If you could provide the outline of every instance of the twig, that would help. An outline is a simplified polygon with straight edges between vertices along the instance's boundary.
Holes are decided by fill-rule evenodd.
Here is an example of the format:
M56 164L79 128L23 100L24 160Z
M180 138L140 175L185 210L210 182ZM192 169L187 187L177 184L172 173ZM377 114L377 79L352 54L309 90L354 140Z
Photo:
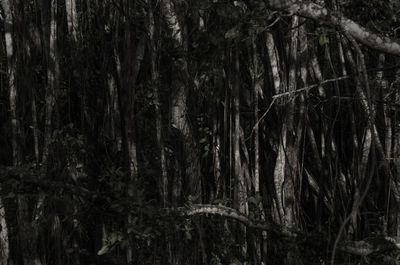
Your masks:
M308 91L313 88L318 87L324 84L328 83L342 80L350 78L352 76L346 75L348 76L337 77L339 78L328 79L321 82L320 83L305 87L298 89L298 90L286 92L272 96L273 99L279 98L285 96L296 93L305 92L303 91Z
M251 132L249 136L246 140L246 141L251 138L253 133L254 133L255 128L257 128L257 127L261 121L268 113L272 107L276 99L277 98L272 97L272 101L269 106L265 112L259 119L255 124L253 127Z

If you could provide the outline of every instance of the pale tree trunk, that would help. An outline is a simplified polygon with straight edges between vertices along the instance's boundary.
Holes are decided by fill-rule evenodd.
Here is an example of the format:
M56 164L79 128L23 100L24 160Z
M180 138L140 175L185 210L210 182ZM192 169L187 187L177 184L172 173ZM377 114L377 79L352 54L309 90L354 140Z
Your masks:
M39 145L39 139L38 130L39 132L38 125L37 117L36 100L36 91L34 87L32 85L32 90L31 88L32 94L31 106L32 114L32 127L33 133L34 147L34 151L35 155L36 165L39 165L40 160Z
M13 19L9 0L2 0L1 3L4 13L4 33L7 58L7 62L9 89L9 99L11 116L12 136L12 155L13 167L18 167L20 164L20 148L18 144L20 131L20 124L17 112L17 88L15 83L16 71L16 59L14 54L13 33ZM9 244L8 227L6 219L6 213L2 199L0 197L0 265L8 265L9 259Z
M244 214L248 214L247 193L247 187L244 175L244 171L242 169L243 165L242 164L240 148L241 129L240 122L240 73L239 50L237 43L233 51L232 58L234 68L232 72L233 74L232 94L233 106L233 133L232 137L233 145L233 160L234 186L234 203L235 207L239 212ZM247 252L246 231L246 227L239 225L238 228L237 239L241 246L241 251L244 256Z
M5 208L2 200L0 197L0 265L8 265L9 259L9 254L10 250L9 243L9 233L6 218Z
M185 24L180 24L180 14L175 2L171 0L163 0L161 6L162 11L168 27L172 32L171 36L173 40L175 49L179 50L182 55L178 55L173 59L172 82L171 122L171 125L177 136L177 144L182 143L182 152L179 150L174 150L176 155L181 153L177 168L183 168L184 174L187 181L185 198L192 202L201 203L202 199L200 158L198 152L198 146L196 141L189 121L188 110L188 94L189 90L188 86L190 79L188 68L188 63L186 58L187 46L187 33ZM207 259L203 239L203 230L201 224L197 221L194 222L199 234L199 248L201 252L201 258L204 264ZM179 253L172 253L170 250L169 257L170 261L175 260L178 264L183 254L181 250ZM181 180L178 175L173 184L173 194L180 191L179 184ZM173 249L171 242L169 242L169 250Z
M234 198L237 210L238 209L240 213L248 214L247 197L247 187L242 169L241 157L240 150L240 137L241 133L240 118L240 80L239 76L240 74L239 51L237 46L233 52L234 70L234 81L232 94L233 100L233 122L234 126L233 135L233 169L235 181L235 191Z
M287 125L283 124L281 130L281 134L279 137L279 141L276 148L277 152L277 156L274 171L274 177L273 179L275 191L274 202L274 210L273 215L274 219L277 223L281 223L284 215L282 199L282 188L284 180L284 170L286 162L284 150L286 147L286 126ZM266 45L270 64L272 71L272 75L275 93L275 94L279 94L283 92L281 78L279 74L279 58L277 54L275 42L272 34L267 32L266 37Z
M270 64L272 71L273 84L274 86L275 94L278 94L282 92L281 87L281 79L279 73L280 66L279 65L279 58L277 53L277 49L275 43L272 33L267 32L269 33L266 33L266 46Z
M191 129L187 113L187 95L188 89L186 86L190 78L188 72L188 66L185 56L181 56L180 58L175 58L174 66L173 85L173 95L171 111L172 126L178 130L183 140L183 149L185 157L185 173L188 179L189 194L194 202L201 202L201 183L200 160L197 152L198 148ZM171 0L164 0L162 7L168 26L172 31L172 36L174 40L176 48L185 51L183 36L183 30L179 23L177 14L175 10L175 6Z
M285 154L288 163L286 164L283 188L284 188L283 202L285 215L284 216L284 224L288 227L295 227L296 223L295 218L295 205L296 201L295 194L295 183L297 172L297 162L296 158L298 153L296 146L295 137L300 135L296 134L295 119L295 110L296 106L294 97L289 95L289 100L285 122L287 127L287 139ZM292 19L292 30L291 39L289 61L290 59L288 85L288 92L294 92L297 87L296 69L297 59L298 37L298 32L297 28L299 24L299 18L295 15Z
M210 201L221 198L221 195L224 184L221 182L223 181L221 177L222 173L221 160L221 151L222 145L221 147L220 124L220 118L218 113L219 109L219 100L215 100L212 104L211 112L212 120L212 147L211 152L212 152L214 184L211 189L210 194ZM222 71L220 71L221 75L214 75L214 83L217 88L222 83L222 75L223 77Z
M297 50L297 42L298 32L297 27L299 18L296 16L293 17L292 25L293 31L291 35L291 45L289 49L290 55L289 76L287 90L289 93L288 105L286 111L280 137L278 151L274 173L274 179L278 213L280 222L287 228L291 228L295 227L295 194L294 187L297 170L297 161L296 157L298 153L296 149L296 133L294 116L295 106L293 95L291 95L296 89L296 72ZM274 75L274 80L277 79ZM275 87L276 91L279 88Z
M221 170L222 172L221 163L221 141L218 129L219 127L219 122L217 117L217 111L213 116L213 134L212 138L213 150L212 148L213 156L213 171L215 186L215 192L213 198L213 199L217 199L220 198L221 190Z
M14 52L13 35L13 21L11 8L9 0L2 0L1 2L4 13L5 20L4 21L5 39L7 58L8 67L9 87L9 98L11 118L12 134L12 148L13 152L12 157L14 167L20 165L21 159L19 143L20 127L20 123L19 118L17 112L17 102L18 94L17 87L15 82L16 74L16 60Z
M298 31L299 19L297 16L293 16L291 26L292 30L290 46L286 47L286 51L289 57L288 74L287 91L283 91L288 93L288 97L281 100L287 103L283 118L283 122L279 139L276 162L274 172L274 182L276 201L276 220L283 225L283 227L288 229L295 228L297 224L296 211L297 200L295 187L297 182L298 166L298 157L303 124L302 120L304 109L302 101L300 100L299 115L295 115L296 108L295 95L297 84L297 54L299 30ZM287 254L285 260L285 264L295 264L295 257L297 249L291 249ZM275 50L270 43L274 43L267 40L268 50ZM270 62L275 61L270 53L269 51ZM275 91L282 91L279 87L275 85ZM279 80L275 73L273 77L275 81ZM295 116L299 119L296 124Z
M65 0L65 4L67 16L67 21L69 34L71 34L73 38L74 42L77 42L77 37L78 21L76 5L76 0Z

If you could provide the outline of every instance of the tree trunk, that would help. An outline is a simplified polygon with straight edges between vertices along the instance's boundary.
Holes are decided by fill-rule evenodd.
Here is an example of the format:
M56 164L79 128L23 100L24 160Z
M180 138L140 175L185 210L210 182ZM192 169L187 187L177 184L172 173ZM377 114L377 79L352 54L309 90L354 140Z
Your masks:
M76 5L76 0L65 0L65 4L67 16L67 22L69 34L71 34L73 38L74 42L77 42L77 30L79 25L78 23L78 19Z
M184 162L185 174L188 179L188 192L187 196L191 196L194 202L201 202L201 180L200 161L198 153L198 148L191 129L188 116L187 98L188 88L187 86L190 79L188 71L188 65L185 56L181 56L178 58L174 58L174 67L172 79L173 94L171 110L171 119L172 127L178 130L183 142ZM168 26L172 31L172 36L174 40L175 48L185 52L182 27L180 25L176 11L174 10L175 6L171 0L163 0L163 10Z
M7 59L8 87L9 85L9 100L11 116L12 136L12 159L13 167L17 167L20 166L21 158L19 143L20 127L20 123L17 111L17 103L18 93L15 80L16 78L16 60L14 52L13 35L13 21L11 8L9 0L2 0L1 3L4 13L4 33L6 49ZM0 197L0 226L1 224L0 233L0 261L1 265L8 265L9 259L9 240L5 209L2 199ZM1 185L0 190L2 190Z
M159 49L159 41L155 37L155 22L153 14L153 7L149 4L148 10L149 16L149 23L150 43L149 47L151 59L151 76L153 88L153 99L155 111L156 119L156 134L158 146L159 148L161 177L159 181L160 192L162 200L162 204L165 208L168 201L168 186L167 165L164 142L163 141L163 135L162 118L160 98L159 91L159 77L157 56L157 52Z

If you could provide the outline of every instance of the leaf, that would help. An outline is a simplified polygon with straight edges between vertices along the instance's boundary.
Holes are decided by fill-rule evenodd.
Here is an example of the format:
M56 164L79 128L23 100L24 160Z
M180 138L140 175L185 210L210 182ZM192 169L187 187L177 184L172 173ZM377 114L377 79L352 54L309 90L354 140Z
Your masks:
M207 141L207 137L203 137L205 138L200 139L199 143L205 143Z
M325 34L321 34L319 38L319 43L322 47L323 46L328 43L329 43L329 40Z
M213 201L212 204L224 204L225 202L226 201L219 199L217 199Z
M185 231L185 235L188 240L191 240L192 238L191 233L189 231Z
M254 197L252 196L248 198L248 202L254 204L254 205L258 205L258 200Z
M97 253L97 255L98 255L100 256L105 254L108 253L109 249L109 246L107 245L103 246Z

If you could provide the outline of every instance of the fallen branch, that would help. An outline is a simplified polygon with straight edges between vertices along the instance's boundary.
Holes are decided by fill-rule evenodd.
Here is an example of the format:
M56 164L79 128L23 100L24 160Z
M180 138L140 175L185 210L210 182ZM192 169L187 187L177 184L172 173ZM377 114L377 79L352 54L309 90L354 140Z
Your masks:
M163 211L168 214L176 214L180 216L212 215L217 215L238 221L250 228L272 232L281 236L295 239L297 235L302 235L303 237L307 236L299 231L290 230L280 225L271 222L267 222L259 220L255 220L243 214L232 208L220 205L200 204L194 204L186 207L168 208L164 208ZM339 245L337 249L350 254L364 257L374 253L382 252L383 251L396 250L400 249L400 239L389 237L377 236L358 241L347 241Z
M338 250L340 250L350 254L361 256L365 257L372 254L381 252L386 251L400 250L400 241L392 237L377 236L363 240L357 241L351 241L343 243L339 246L338 245Z
M293 230L291 231L279 225L270 222L266 222L261 220L255 220L243 214L232 208L220 205L200 204L194 204L187 207L183 207L171 208L164 209L168 213L175 213L181 216L207 215L217 215L229 218L238 221L246 226L250 228L268 231L280 234L280 235L288 237L294 237L298 232Z

